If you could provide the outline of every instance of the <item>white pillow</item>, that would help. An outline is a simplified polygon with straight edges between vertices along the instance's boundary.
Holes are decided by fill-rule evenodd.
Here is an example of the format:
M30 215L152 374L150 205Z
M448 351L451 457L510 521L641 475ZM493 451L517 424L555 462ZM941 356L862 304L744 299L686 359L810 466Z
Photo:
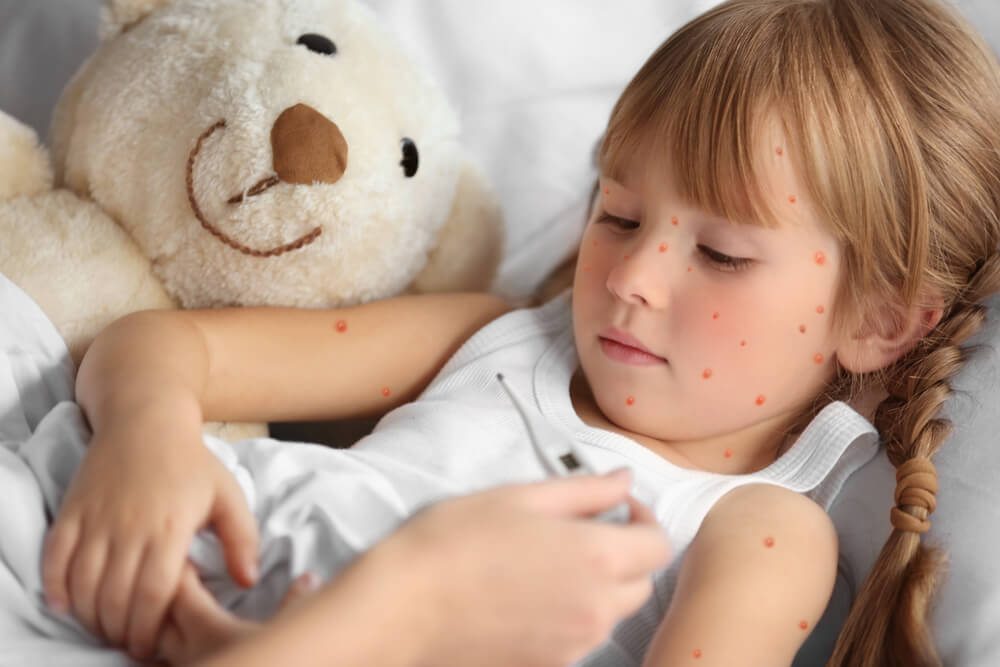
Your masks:
M464 124L464 142L497 188L507 217L509 240L497 288L509 297L524 297L573 247L594 175L589 159L615 99L641 63L668 33L718 0L631 0L627 3L596 0L367 0L414 57L436 76L458 108ZM1000 461L992 447L1000 430L1000 328L994 322L980 339L990 346L968 366L955 385L963 392L946 406L957 428L936 459L942 487L928 540L938 540L951 552L951 571L940 590L933 618L934 633L947 665L958 667L1000 666L1000 579L993 570L1000 558ZM34 125L45 137L52 104L71 73L96 42L96 15L102 0L0 0L0 108ZM822 665L850 602L850 579L860 582L887 536L894 478L892 468L881 455L851 478L831 510L841 535L844 568L826 616L810 637L796 665ZM955 3L989 39L995 50L1000 50L1000 3L995 0L960 0ZM1000 317L1000 296L992 302L991 315Z

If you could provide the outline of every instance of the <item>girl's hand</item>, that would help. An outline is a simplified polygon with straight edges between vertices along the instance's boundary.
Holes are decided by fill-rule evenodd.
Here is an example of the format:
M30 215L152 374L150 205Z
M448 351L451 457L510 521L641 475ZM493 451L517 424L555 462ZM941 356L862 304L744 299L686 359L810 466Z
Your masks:
M155 646L169 603L177 591L188 548L196 530L213 523L223 545L231 574L240 585L252 585L256 577L257 536L254 518L234 477L201 442L200 418L194 419L182 409L160 405L115 421L92 439L89 451L69 488L47 539L42 567L45 590L50 604L59 611L71 610L88 630L115 645L126 646L135 657L147 658Z
M647 508L628 497L631 475L624 470L601 477L571 478L507 487L437 504L418 514L393 537L400 565L423 578L417 589L423 593L406 604L421 606L420 613L441 621L430 629L429 662L436 665L498 665L542 666L571 664L604 641L618 620L636 611L652 593L651 573L669 564L671 553L666 536ZM633 521L626 526L595 521L589 518L629 498Z

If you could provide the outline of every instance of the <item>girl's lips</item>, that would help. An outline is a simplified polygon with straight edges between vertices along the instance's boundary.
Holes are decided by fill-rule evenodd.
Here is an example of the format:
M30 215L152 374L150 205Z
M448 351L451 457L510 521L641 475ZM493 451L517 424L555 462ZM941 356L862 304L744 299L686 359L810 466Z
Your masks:
M615 340L601 336L599 339L602 350L606 356L614 361L627 364L645 366L651 365L666 364L666 360L650 353L632 346L626 345Z

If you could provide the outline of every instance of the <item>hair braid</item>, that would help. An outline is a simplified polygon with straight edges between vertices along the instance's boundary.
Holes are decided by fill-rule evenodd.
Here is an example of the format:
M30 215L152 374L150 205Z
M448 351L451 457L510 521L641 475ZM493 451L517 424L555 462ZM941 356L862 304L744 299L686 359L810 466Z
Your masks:
M876 411L875 424L883 438L888 459L898 468L915 459L931 459L944 442L953 427L951 421L938 415L943 404L952 394L951 381L974 351L970 347L959 347L980 329L986 318L986 307L979 302L1000 289L1000 254L994 253L980 265L934 332L925 337L916 348L886 371L886 388L889 394ZM919 532L894 528L857 596L828 666L880 666L921 667L942 664L925 621L936 578L946 559L940 551L921 543ZM921 521L927 519L928 509L916 505L901 505L897 509Z

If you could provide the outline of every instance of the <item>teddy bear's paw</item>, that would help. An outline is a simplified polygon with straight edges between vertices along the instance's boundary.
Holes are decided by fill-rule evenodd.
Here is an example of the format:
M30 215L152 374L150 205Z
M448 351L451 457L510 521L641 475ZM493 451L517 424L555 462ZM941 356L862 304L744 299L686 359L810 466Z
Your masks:
M12 199L16 197L35 194L51 189L53 180L52 171L47 151L42 147L34 130L0 110L0 200Z

